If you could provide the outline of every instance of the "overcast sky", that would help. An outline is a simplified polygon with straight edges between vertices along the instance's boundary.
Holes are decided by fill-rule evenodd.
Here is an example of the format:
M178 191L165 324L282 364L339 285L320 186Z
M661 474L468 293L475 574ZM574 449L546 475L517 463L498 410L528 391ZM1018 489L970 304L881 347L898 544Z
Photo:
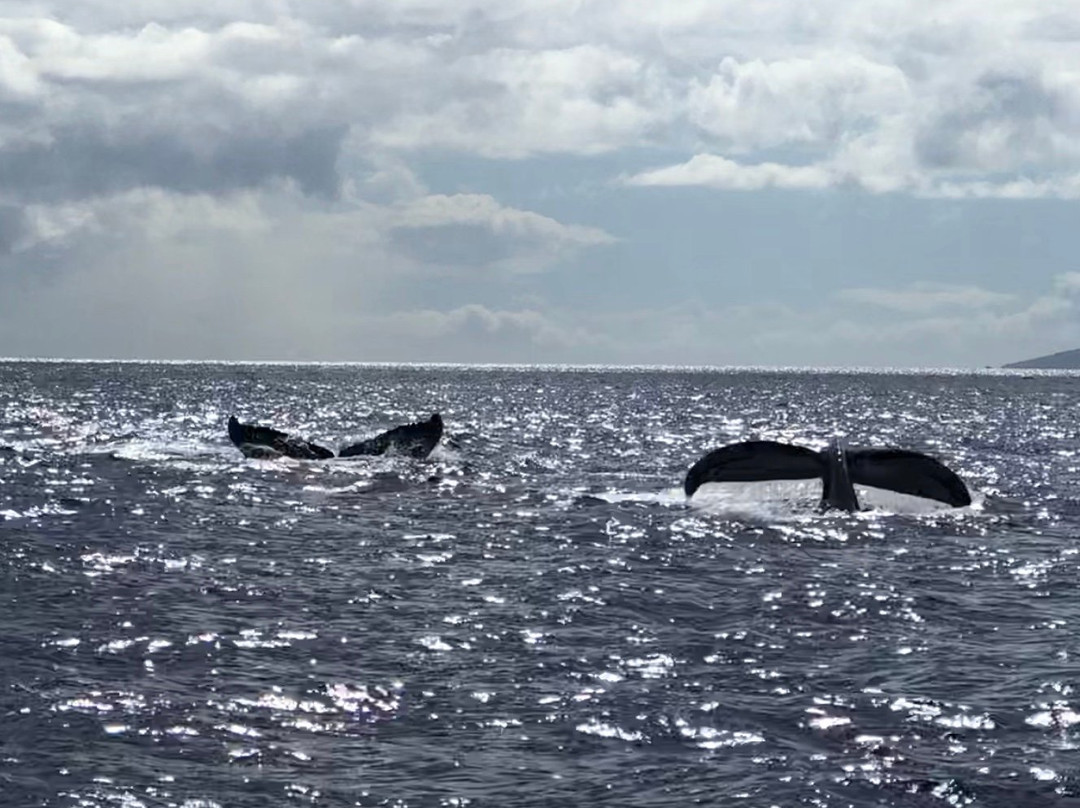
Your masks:
M0 7L0 356L397 361L647 363L741 365L984 366L1080 346L1080 6L1073 0L864 0L678 0L264 0L6 1Z

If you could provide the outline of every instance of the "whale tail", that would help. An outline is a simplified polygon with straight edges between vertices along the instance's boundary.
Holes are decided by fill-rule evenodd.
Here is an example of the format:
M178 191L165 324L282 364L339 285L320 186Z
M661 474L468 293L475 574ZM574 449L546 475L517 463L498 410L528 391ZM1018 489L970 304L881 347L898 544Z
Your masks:
M368 439L342 448L338 456L343 458L347 457L381 455L392 450L397 453L420 459L426 458L442 438L443 430L443 422L440 413L434 413L427 421L399 426Z
M332 451L316 444L269 427L240 423L235 416L229 416L228 433L231 440L246 456L260 458L284 456L300 459L329 459L335 456ZM381 455L391 450L419 459L426 458L443 436L443 422L440 414L435 413L427 421L399 426L372 438L341 449L338 457Z
M853 483L939 501L954 507L964 507L971 504L970 493L960 477L939 461L927 455L909 450L886 448L848 449L847 460L850 476Z
M230 416L228 424L228 433L231 440L241 451L247 457L261 458L274 457L282 455L299 459L328 459L334 456L332 451L316 444L290 435L284 432L268 427L241 423L235 416Z
M690 468L684 480L684 491L689 498L703 484L711 482L756 482L774 480L793 480L822 478L826 470L825 462L818 452L806 448L773 441L750 441L725 446L707 453Z
M823 481L822 507L855 510L858 504L852 485L858 484L939 501L954 507L971 505L968 489L957 475L937 460L924 454L908 450L884 448L845 449L835 440L825 451L817 452L807 448L771 441L751 441L728 445L707 453L690 468L684 480L684 491L689 498L701 485L711 482L753 482L779 480L799 480L819 478Z

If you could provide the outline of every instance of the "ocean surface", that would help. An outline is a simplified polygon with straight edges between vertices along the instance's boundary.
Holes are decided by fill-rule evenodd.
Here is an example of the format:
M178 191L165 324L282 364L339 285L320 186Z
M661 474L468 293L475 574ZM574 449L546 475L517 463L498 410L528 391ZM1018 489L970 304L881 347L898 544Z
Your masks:
M1064 375L101 363L1 362L0 369L0 806L243 806L1080 806L1080 377ZM816 483L715 485L688 503L680 490L685 471L703 452L732 441L767 437L819 448L835 433L858 445L893 445L929 452L960 473L974 495L973 507L953 510L882 492L862 492L871 509L855 514L818 514ZM441 411L449 439L429 459L249 460L229 443L224 426L230 413L336 446Z

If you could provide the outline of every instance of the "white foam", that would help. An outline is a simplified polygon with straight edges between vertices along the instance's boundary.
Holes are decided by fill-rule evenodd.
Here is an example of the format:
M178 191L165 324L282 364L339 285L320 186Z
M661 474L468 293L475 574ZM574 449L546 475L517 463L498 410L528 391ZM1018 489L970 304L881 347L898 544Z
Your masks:
M934 500L872 487L856 486L856 493L862 508L870 508L880 512L896 514L927 514L951 511L962 512L969 510L981 510L984 497L976 492L972 493L972 505L967 508L957 508L948 504Z
M743 483L708 483L701 486L690 501L691 507L709 513L727 514L762 519L784 520L818 514L821 492L821 481L810 480L806 481L778 481ZM871 487L855 486L860 506L878 516L893 514L935 514L946 512L962 513L982 508L983 496L973 492L973 504L968 508L955 508L942 502Z
M670 507L685 505L687 500L681 488L672 488L657 492L630 492L610 491L597 493L592 495L601 500L614 504L625 502L637 502L657 504Z
M689 501L691 508L711 514L721 514L761 521L784 521L805 516L809 513L815 513L821 496L821 484L817 481L768 481L745 483L708 483L701 486Z

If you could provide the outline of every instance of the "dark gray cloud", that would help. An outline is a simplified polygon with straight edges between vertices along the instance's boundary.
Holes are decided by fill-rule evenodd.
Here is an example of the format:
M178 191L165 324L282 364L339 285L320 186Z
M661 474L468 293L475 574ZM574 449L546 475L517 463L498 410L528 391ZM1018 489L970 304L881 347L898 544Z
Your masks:
M971 94L958 103L944 108L915 134L915 151L922 164L933 169L951 169L978 170L987 168L1005 170L1027 163L1043 161L1048 168L1058 161L1052 144L1049 140L1053 132L1067 127L1068 105L1059 93L1047 87L1040 75L991 71L975 80ZM980 147L979 141L995 143L992 148ZM991 165L996 156L1000 165Z
M236 132L214 144L195 144L164 132L111 135L89 127L64 127L54 131L48 144L30 143L0 149L0 188L7 197L30 202L53 202L114 193L148 185L185 193L223 193L262 185L271 180L293 179L304 192L329 197L336 196L340 183L336 166L346 128L338 125L282 137L260 132Z
M21 207L10 205L0 205L0 255L9 254L28 230L25 212Z

